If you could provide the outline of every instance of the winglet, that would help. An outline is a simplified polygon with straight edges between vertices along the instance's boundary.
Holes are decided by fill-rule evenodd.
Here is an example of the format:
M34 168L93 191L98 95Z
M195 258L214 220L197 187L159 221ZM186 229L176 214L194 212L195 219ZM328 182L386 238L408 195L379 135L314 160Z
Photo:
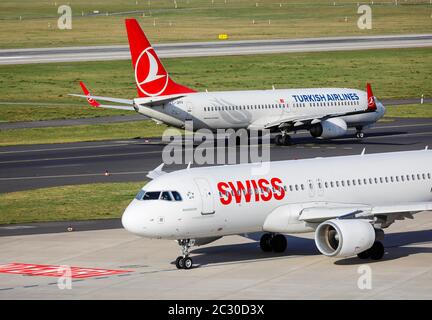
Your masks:
M377 107L375 101L375 97L374 97L370 83L367 83L366 85L367 93L367 97L368 105L367 110L370 111L376 111Z
M80 85L84 94L89 97L87 99L87 100L90 105L94 107L99 107L100 105L97 101L92 98L90 98L90 93L82 81L80 81Z
M163 163L156 168L148 172L147 177L151 179L155 179L167 173L162 170L164 163Z

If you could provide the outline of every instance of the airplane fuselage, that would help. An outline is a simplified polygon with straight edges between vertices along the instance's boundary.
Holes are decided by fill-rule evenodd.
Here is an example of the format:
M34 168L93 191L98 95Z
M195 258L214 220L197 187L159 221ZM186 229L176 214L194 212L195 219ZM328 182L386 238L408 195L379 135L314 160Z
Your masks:
M230 128L237 129L243 128L255 130L264 129L268 124L298 116L303 116L320 118L328 114L361 112L367 108L367 94L363 90L340 88L322 88L317 89L289 89L242 91L201 92L187 94L183 97L162 105L149 106L139 106L140 98L135 99L135 103L138 107L138 112L149 117L176 127L183 128L186 121L193 120L194 130L205 128L213 130ZM371 125L384 115L385 110L382 104L378 102L376 112L354 114L340 117L346 122L348 127L365 126Z
M335 212L337 207L390 206L399 203L411 203L432 201L432 151L413 151L392 153L281 161L268 163L268 171L264 174L253 174L262 168L259 164L248 164L188 169L166 174L150 182L142 189L147 192L177 191L181 196L182 201L148 200L134 199L126 210L123 217L123 223L128 230L145 237L172 239L181 239L205 237L213 237L262 231L267 217L278 208L282 208L285 215L281 221L285 233L296 233L313 231L318 225L300 220L299 214L304 208L313 207L331 208ZM382 220L383 226L389 225L392 221Z

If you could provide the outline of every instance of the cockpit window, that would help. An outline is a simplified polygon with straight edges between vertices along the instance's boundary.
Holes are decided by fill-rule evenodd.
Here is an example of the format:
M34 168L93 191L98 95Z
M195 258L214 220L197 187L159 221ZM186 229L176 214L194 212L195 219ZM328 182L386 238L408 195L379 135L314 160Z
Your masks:
M163 192L162 193L162 194L160 198L161 200L172 201L172 198L170 192L166 191L165 191Z
M142 200L143 196L144 196L145 192L144 190L140 190L136 196L135 199L140 200Z
M158 200L160 195L160 191L156 191L152 192L147 192L145 193L143 199L141 200Z
M182 201L181 195L176 191L173 191L171 192L176 202L177 201Z

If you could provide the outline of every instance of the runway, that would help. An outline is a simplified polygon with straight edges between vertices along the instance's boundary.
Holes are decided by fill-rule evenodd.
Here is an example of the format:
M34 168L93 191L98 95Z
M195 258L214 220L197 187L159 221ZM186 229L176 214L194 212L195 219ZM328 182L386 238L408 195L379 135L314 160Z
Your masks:
M59 144L47 145L33 145L6 147L0 148L0 192L8 192L38 188L75 184L102 182L141 181L147 180L146 174L162 163L161 153L165 145L159 137L151 139L137 139L113 141ZM366 137L360 141L354 137L354 131L349 131L349 135L343 138L330 140L320 140L312 138L306 131L292 136L294 145L286 147L271 145L270 150L271 160L300 159L320 156L324 157L362 153L363 147L369 153L423 149L428 145L432 147L432 121L425 119L395 119L391 121L380 122L374 127L365 131ZM176 169L185 168L187 164L165 166L164 170L169 171ZM104 174L106 170L110 173L109 177Z
M384 244L386 253L383 259L375 262L353 258L329 258L319 254L315 246L312 233L287 236L288 248L284 254L265 253L260 250L258 241L260 234L250 234L248 238L237 236L228 236L206 246L194 248L191 252L195 265L192 270L177 270L173 262L180 252L177 244L173 241L142 239L121 229L22 236L2 237L0 244L0 265L19 263L78 267L83 273L82 278L72 278L70 289L59 289L57 277L42 276L40 272L46 272L46 267L37 266L37 271L30 272L33 276L18 274L0 273L0 299L192 299L259 299L432 299L432 225L431 212L416 213L415 220L398 221L386 230ZM88 268L100 268L117 272L103 275L90 274ZM369 276L370 287L360 286L367 272Z
M432 46L432 34L413 34L411 35L390 35L347 37L335 37L292 39L262 40L226 41L212 42L191 42L158 44L154 46L158 54L162 58L214 56L297 52L332 51L359 50L393 48L408 48ZM0 64L19 64L88 61L129 60L130 55L128 46L120 45L110 46L69 47L49 48L15 49L0 50Z

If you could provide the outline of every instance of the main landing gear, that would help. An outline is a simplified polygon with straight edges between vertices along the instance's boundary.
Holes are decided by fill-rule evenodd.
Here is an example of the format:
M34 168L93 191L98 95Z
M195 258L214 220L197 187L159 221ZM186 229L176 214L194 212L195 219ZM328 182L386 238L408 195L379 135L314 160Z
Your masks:
M194 245L194 240L188 239L179 239L181 240L177 240L178 244L181 246L182 254L181 256L177 257L175 264L176 264L177 269L191 269L193 265L193 262L189 255L190 248Z
M270 252L272 251L277 253L281 253L285 251L287 247L287 241L284 235L280 234L266 233L261 237L260 244L260 248L265 252Z
M357 139L361 139L364 138L364 133L362 131L363 127L359 126L357 126L356 129L356 137Z
M284 133L276 135L274 140L275 144L275 145L282 146L288 146L292 144L291 139L291 138L288 134Z
M367 250L362 252L357 255L359 259L367 259L369 258L373 260L379 260L383 258L385 251L383 244L379 241L375 241L372 247Z

